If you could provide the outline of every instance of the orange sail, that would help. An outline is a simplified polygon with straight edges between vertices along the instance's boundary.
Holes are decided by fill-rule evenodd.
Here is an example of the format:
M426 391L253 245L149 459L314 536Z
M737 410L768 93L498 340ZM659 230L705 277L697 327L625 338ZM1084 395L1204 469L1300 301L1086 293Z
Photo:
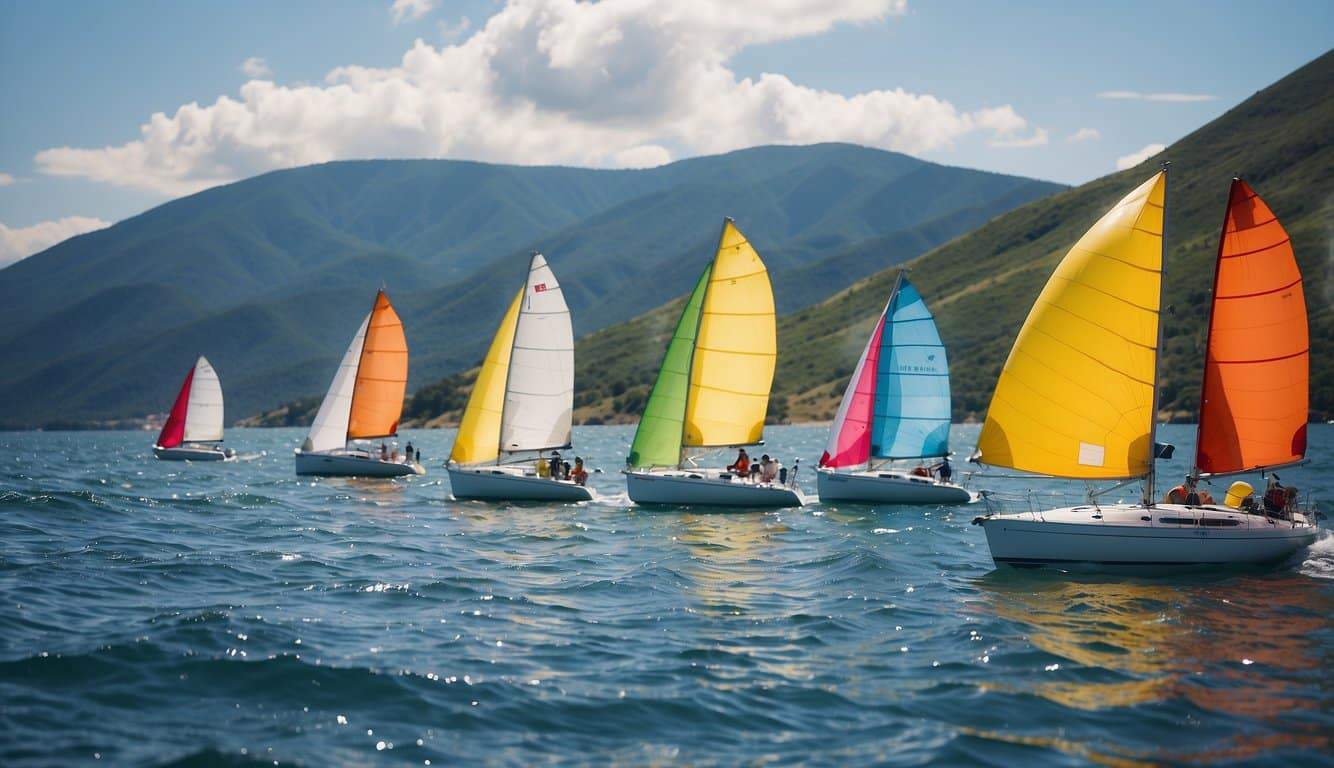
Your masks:
M385 437L396 434L405 396L408 367L408 351L402 323L382 290L377 295L368 321L355 382L347 431L348 439Z
M1219 244L1203 386L1196 463L1197 471L1207 474L1231 473L1299 461L1305 455L1309 389L1309 337L1302 279L1288 235L1271 210L1244 181L1234 179Z

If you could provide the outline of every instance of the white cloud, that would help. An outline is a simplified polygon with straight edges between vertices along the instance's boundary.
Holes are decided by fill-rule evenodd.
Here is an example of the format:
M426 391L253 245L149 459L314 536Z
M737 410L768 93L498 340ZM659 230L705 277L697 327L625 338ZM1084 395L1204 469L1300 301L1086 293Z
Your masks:
M7 173L0 172L0 187L12 186L16 181L15 177Z
M646 168L659 166L669 163L672 159L669 150L661 146L649 144L629 148L616 153L613 159L616 166L628 168Z
M1157 143L1147 145L1138 151L1117 158L1115 164L1117 170L1123 170L1134 167L1148 159L1160 153L1166 148L1164 144Z
M1028 148L1047 145L1049 141L1049 131L1038 126L1031 135L1026 137L1018 136L994 139L989 142L989 146L1000 148Z
M1135 91L1119 90L1098 92L1097 98L1112 100L1137 100L1159 102L1203 102L1215 100L1216 95L1172 92L1144 93Z
M269 170L340 159L378 157L445 157L508 162L620 166L664 162L671 156L718 152L765 143L851 142L912 153L946 149L970 134L1029 147L1046 141L1045 130L1023 139L1029 123L1008 104L964 111L939 97L896 89L844 94L803 86L776 72L741 79L727 62L747 46L819 34L840 23L871 23L904 11L903 0L684 0L667 4L649 0L512 0L463 41L438 48L418 40L393 68L346 66L330 71L322 84L282 85L258 79L243 84L237 97L221 96L211 104L186 103L171 114L157 113L141 126L138 140L102 148L53 147L38 153L34 161L42 172L182 194Z
M239 69L243 73L248 77L254 79L271 77L272 73L264 58L260 57L248 57L241 65Z
M69 216L57 220L45 221L28 227L11 228L0 222L0 267L4 267L76 235L108 227L111 223L97 218L80 216Z
M391 7L391 12L395 25L409 20L415 21L422 18L435 8L437 0L394 0Z
M1080 143L1090 141L1098 141L1101 137L1101 133L1097 129L1084 127L1079 129L1066 138L1067 143Z

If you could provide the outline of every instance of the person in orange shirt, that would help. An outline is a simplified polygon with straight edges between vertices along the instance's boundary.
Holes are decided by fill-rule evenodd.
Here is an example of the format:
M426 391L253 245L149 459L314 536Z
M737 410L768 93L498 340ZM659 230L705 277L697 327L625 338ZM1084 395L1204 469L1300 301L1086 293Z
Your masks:
M739 452L737 459L733 464L727 466L726 469L734 472L739 477L744 478L748 476L749 472L750 461L746 451L743 447Z
M576 485L582 486L586 485L588 474L584 467L584 463L582 457L576 457L574 466L570 474L570 479L574 481Z

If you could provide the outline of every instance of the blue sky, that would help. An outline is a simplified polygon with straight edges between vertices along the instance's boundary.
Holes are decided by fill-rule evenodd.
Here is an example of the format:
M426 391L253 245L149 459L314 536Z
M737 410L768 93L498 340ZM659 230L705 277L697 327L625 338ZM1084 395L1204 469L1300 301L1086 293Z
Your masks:
M1114 170L1119 159L1176 140L1334 44L1333 2L1211 2L1031 3L877 0L679 0L673 3L611 0L596 7L567 0L407 0L372 2L67 3L0 0L0 92L7 114L0 122L0 265L72 234L130 216L176 196L276 168L344 158L437 156L523 163L640 166L757 144L843 140L903 151L940 162L1078 183Z

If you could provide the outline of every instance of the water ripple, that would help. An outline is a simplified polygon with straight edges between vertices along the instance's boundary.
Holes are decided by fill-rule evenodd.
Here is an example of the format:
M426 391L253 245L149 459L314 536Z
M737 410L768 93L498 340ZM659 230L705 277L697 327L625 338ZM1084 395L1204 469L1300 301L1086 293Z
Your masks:
M836 507L723 515L634 509L616 473L594 475L599 502L571 505L453 503L439 466L425 477L393 482L293 478L290 455L302 432L233 430L228 437L247 459L216 467L153 462L143 433L0 433L0 764L275 765L475 763L794 764L1140 765L1238 762L1278 766L1329 762L1334 705L1328 674L1334 636L1334 533L1278 570L1152 579L994 572L970 509ZM1312 465L1283 477L1329 497L1334 428L1311 427ZM627 428L578 429L580 453L611 467L630 438ZM769 449L783 455L819 455L820 428L771 429ZM430 456L446 455L452 431L406 434ZM956 427L956 445L970 445L977 427Z

